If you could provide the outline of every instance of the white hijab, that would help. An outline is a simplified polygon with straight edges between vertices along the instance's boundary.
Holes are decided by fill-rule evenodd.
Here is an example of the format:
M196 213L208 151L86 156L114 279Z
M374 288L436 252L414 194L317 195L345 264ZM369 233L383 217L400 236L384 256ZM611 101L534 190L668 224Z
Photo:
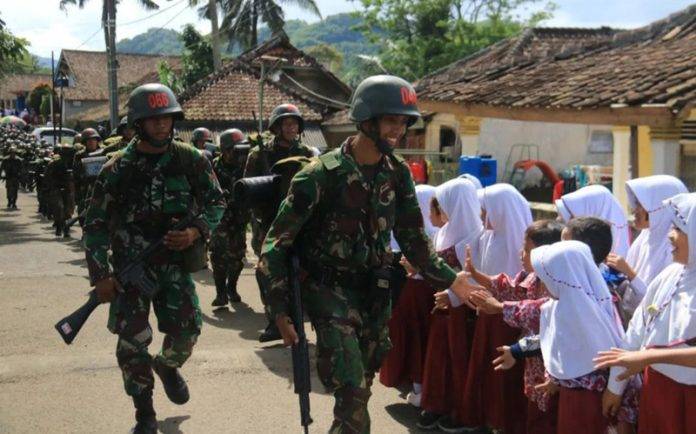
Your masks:
M696 193L678 195L665 201L674 225L687 235L689 252L687 265L674 263L666 268L652 281L642 302L631 320L627 334L627 340L630 348L635 349L656 346L672 346L676 348L687 347L682 341L696 338ZM651 366L663 374L682 384L696 385L696 369L673 365L657 364Z
M612 297L587 245L577 241L562 241L551 245L546 245L532 250L531 257L532 265L537 275L543 282L553 298L542 305L540 323L540 339L542 355L546 369L553 377L564 380L576 378L594 372L594 364L592 360L598 352L622 346L624 334L612 301Z
M630 205L634 210L639 203L647 212L649 216L649 228L642 230L629 249L626 260L636 272L638 277L647 285L666 267L672 263L672 249L667 236L671 226L671 217L674 213L662 202L678 194L687 192L686 188L680 180L672 176L666 175L656 175L627 181L626 189Z
M613 238L612 252L626 258L629 247L629 230L627 218L618 201L606 187L599 185L590 185L563 196L555 202L560 216L567 222L574 217L595 217L606 221L611 225Z
M483 188L483 186L480 181L476 176L466 173L465 173L461 175L457 178L464 179L465 179L471 182L475 187L478 190Z
M430 220L430 201L435 195L435 187L427 184L415 186L416 196L423 220L424 230L427 236L432 240L433 240L439 228L433 226ZM391 238L391 249L395 252L400 252L401 250L392 231Z
M480 197L482 208L486 210L486 222L493 228L485 230L480 240L481 262L481 271L486 274L493 275L503 273L513 276L523 269L519 253L524 243L524 234L527 228L533 221L528 201L510 184L499 183L483 189Z
M458 178L446 182L436 188L435 195L442 210L448 217L448 222L438 231L434 242L436 251L441 251L455 245L461 264L464 257L459 255L460 251L464 253L467 243L472 249L472 255L477 256L478 248L478 241L483 231L483 227L480 217L480 205L476 195L476 189L470 181Z

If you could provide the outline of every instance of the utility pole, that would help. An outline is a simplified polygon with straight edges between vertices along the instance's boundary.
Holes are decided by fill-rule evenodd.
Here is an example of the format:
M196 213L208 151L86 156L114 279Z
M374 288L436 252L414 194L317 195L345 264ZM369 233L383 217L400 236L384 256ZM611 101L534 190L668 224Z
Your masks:
M110 129L113 129L118 123L118 96L117 73L118 65L116 57L115 39L116 21L116 0L105 0L105 22L103 22L106 42L107 62L107 72L109 92L110 122Z
M208 0L209 17L211 21L212 30L211 37L212 48L213 56L214 70L216 71L221 68L221 57L219 41L218 12L217 14L216 0Z

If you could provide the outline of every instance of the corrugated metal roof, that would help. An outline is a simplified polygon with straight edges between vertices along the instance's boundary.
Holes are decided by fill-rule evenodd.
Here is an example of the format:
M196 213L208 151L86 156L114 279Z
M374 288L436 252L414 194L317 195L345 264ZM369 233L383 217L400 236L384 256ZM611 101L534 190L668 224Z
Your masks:
M318 126L307 126L304 131L302 140L305 145L315 147L322 151L326 149L328 145L323 134L321 130Z

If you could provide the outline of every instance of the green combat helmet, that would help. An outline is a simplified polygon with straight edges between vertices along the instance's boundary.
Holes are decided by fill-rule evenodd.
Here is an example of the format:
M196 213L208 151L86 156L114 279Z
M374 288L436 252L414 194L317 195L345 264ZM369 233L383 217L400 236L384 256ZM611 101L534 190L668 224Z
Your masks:
M175 121L184 119L183 110L177 101L173 91L167 86L157 83L150 83L139 86L132 91L129 97L127 118L128 120L128 126L134 129L139 137L146 141L151 145L157 147L163 147L168 145L172 141L173 134L170 134L168 138L164 140L157 140L147 135L145 131L141 128L139 121L146 118L165 115L172 115Z
M81 140L86 143L88 140L93 139L93 138L99 140L97 141L102 141L102 137L100 135L94 128L85 128L81 133Z
M212 141L212 134L210 130L206 128L202 127L199 127L194 130L192 134L192 142L195 144L197 141L202 140L205 142Z
M230 149L234 149L235 145L240 144L245 142L245 138L244 134L241 130L234 128L223 131L219 137L220 148L224 151Z
M295 118L299 123L299 133L301 134L304 130L304 119L298 107L293 104L281 104L273 109L269 119L269 125L268 129L275 134L274 128L278 122L285 118Z
M389 154L393 151L390 145L379 138L378 133L362 130L362 123L366 121L375 121L380 117L386 115L401 115L409 117L408 126L412 126L421 116L417 106L417 96L415 90L411 84L400 77L387 75L375 75L367 78L361 82L354 92L351 103L350 114L350 119L357 124L358 130L362 132L375 141L380 152Z

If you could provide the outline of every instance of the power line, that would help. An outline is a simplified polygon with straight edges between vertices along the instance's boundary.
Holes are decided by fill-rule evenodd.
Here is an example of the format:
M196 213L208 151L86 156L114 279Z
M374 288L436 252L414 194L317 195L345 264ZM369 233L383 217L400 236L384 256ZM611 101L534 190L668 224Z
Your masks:
M167 11L179 5L185 1L188 1L186 0L181 0L165 8L159 10L145 17L128 22L124 23L117 23L118 26L126 26L138 23L149 19Z
M330 102L341 107L348 108L350 107L350 104L327 97L317 93L306 87L297 81L288 74L281 71L282 74L294 84L299 87L306 92L313 96Z
M100 27L92 34L79 45L75 48L75 50L79 49L92 39L98 33L103 29Z

